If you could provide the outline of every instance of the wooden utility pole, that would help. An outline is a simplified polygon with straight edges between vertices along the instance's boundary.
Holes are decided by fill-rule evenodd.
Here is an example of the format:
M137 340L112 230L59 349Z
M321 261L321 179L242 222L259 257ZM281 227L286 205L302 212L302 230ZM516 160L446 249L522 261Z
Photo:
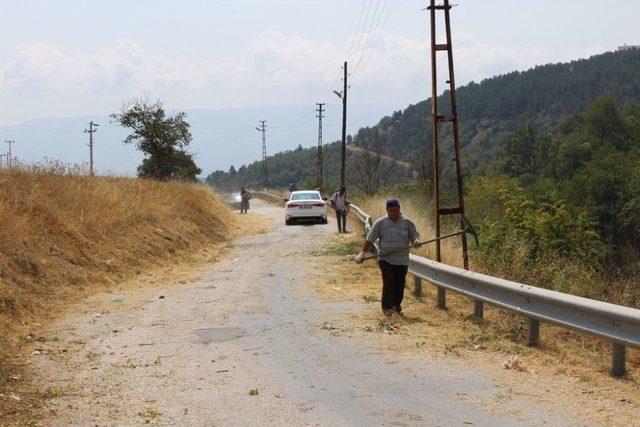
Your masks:
M346 146L346 133L347 111L347 95L348 85L347 80L348 76L347 65L347 61L345 61L343 67L344 74L343 81L343 91L339 92L334 90L334 92L338 97L342 99L343 105L342 137L341 154L341 160L340 183L341 187L345 185L345 168Z
M319 107L315 110L319 113L316 117L320 118L319 119L318 139L317 158L317 170L316 187L321 189L323 185L323 158L322 135L322 127L323 109L324 103L315 103Z
M92 121L89 124L89 130L85 129L83 133L89 133L89 137L90 159L90 175L93 176L94 174L93 147L94 143L93 142L93 133L97 131L98 130L93 128L98 126L100 126Z
M269 184L268 170L267 163L266 140L266 121L261 119L259 127L255 129L262 133L262 149L263 171L263 181L265 189L267 189Z
M441 216L448 215L465 215L463 181L461 169L460 148L460 136L457 109L450 19L450 11L452 7L449 0L443 0L443 4L436 6L436 0L430 0L430 16L432 91L431 97L432 105L431 115L433 155L436 237L440 237L441 229ZM456 207L441 207L440 176L439 125L451 123L453 132L454 154L458 202ZM437 67L436 52L443 52L447 54L448 66L448 92L450 100L450 115L440 114L438 106ZM436 33L436 12L444 12L444 18L446 43L438 43ZM469 269L466 233L461 233L461 243L464 269ZM446 293L444 288L438 286L438 307L446 309ZM475 300L474 313L476 318L483 318L483 303ZM436 243L436 261L441 262L441 247L439 239ZM460 224L462 228L467 227L461 219Z
M10 169L11 168L13 164L12 159L12 144L16 143L15 142L15 140L5 140L5 143L7 143L9 147L7 155L7 165Z

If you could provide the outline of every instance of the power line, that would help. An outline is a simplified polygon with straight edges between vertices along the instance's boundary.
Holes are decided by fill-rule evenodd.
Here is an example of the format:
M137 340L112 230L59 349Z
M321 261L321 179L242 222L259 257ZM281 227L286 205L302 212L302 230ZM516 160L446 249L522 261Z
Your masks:
M383 11L380 17L384 16L381 24L376 29L376 35L373 44L365 61L360 69L356 71L353 79L352 80L352 86L358 78L362 75L374 53L377 46L382 36L379 32L380 28L384 28L394 1L392 0L388 3L388 7L385 14L383 7Z
M351 60L350 56L357 37L357 42L354 57L360 49L360 47L364 38L364 30L367 26L367 22L369 19L372 4L372 0L366 3L366 0L364 4L363 2L363 7L361 11L361 18L365 3L368 4L367 10L364 21L363 21L361 30L362 31L358 32L358 25L356 29L357 36L352 40L353 42L348 54L347 55L347 60ZM335 87L342 77L340 72L331 85L331 88Z
M360 37L360 24L361 24L364 13L365 6L367 2L364 0L362 3L362 7L360 13L360 14L356 28L351 40L351 44L346 57L350 59L350 56L355 44L355 40Z
M366 47L369 45L369 41L372 36L372 32L374 28L374 24L376 23L376 18L378 10L380 4L380 0L376 0L376 5L374 11L373 16L370 23L369 28L366 34L366 38L364 43L361 49L358 49L358 58L353 68L354 72L358 69L363 58L365 51Z
M315 114L314 107L307 107L301 111L299 111L295 114L287 119L279 123L282 125L291 125L299 123L303 120L306 121L305 119L309 119L309 123Z
M375 23L372 27L372 29L369 34L366 43L361 51L361 54L353 70L354 78L356 74L361 74L361 73L365 59L371 56L372 48L373 45L377 45L377 41L380 37L379 33L381 26L381 22L386 20L391 7L391 1L385 0L380 10L380 14L374 17Z
M77 131L45 131L25 130L21 130L15 129L17 130L7 129L0 129L0 133L9 134L65 134L80 134L80 132L76 130Z
M369 17L373 0L369 0L368 5L366 16L361 31L359 35L357 47L356 47L354 56L359 52L362 46L362 43L365 37L365 31L364 31L367 26L367 22L369 19ZM351 59L355 59L353 58L348 58Z

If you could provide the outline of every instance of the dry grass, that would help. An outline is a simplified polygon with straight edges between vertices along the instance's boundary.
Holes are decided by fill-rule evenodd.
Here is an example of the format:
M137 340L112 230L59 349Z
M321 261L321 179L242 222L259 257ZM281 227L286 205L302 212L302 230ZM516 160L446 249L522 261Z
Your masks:
M0 215L3 225L0 231L0 329L6 332L3 339L14 336L14 332L25 331L33 320L45 318L72 297L85 295L93 289L120 282L148 267L161 265L181 251L192 251L229 238L238 230L232 213L204 186L177 183L161 183L143 180L118 178L97 178L14 171L0 171L0 187L6 190L0 194Z
M215 261L226 248L229 239L240 233L236 217L207 187L193 184L167 183L125 178L103 178L33 171L0 170L0 216L2 223L0 230L0 378L0 419L7 408L21 402L12 400L11 391L25 385L20 350L23 339L35 339L48 323L72 307L76 307L91 293L111 290L134 278L151 277L140 282L153 284L153 276L181 263L193 264ZM259 221L250 222L249 231L243 223L243 232L260 232Z
M411 293L413 280L410 274L403 307L405 316L388 319L380 313L380 274L377 265L371 261L356 267L347 252L356 253L363 240L360 233L334 236L324 251L316 250L314 259L320 269L330 274L313 286L319 293L330 300L349 300L369 303L367 310L344 321L352 324L361 335L379 341L380 346L400 357L444 359L453 357L486 371L497 373L497 384L502 388L507 399L525 399L571 413L580 414L587 422L602 425L629 425L635 422L640 409L640 351L631 348L628 353L628 372L622 380L609 377L611 344L546 324L541 325L540 348L526 347L527 321L506 311L485 305L485 322L478 323L470 316L473 310L473 302L469 298L451 293L447 295L448 311L435 309L436 288L423 281L424 297L417 299ZM408 217L419 218L411 213L406 202L404 209ZM426 223L417 223L424 237ZM502 367L512 357L510 370ZM482 402L484 406L495 406L496 402ZM456 255L450 249L447 256ZM384 203L375 201L376 207Z
M206 187L191 184L165 183L129 179L81 177L66 170L56 170L51 173L0 170L0 183L13 191L0 195L0 211L3 221L0 245L0 323L3 333L0 339L0 420L0 424L21 425L29 423L44 397L31 382L23 344L42 339L42 333L51 321L69 311L82 310L85 297L97 292L125 292L129 289L197 280L205 266L231 253L231 238L241 234L265 232L265 218L251 214L242 216L242 228L238 226L237 217Z

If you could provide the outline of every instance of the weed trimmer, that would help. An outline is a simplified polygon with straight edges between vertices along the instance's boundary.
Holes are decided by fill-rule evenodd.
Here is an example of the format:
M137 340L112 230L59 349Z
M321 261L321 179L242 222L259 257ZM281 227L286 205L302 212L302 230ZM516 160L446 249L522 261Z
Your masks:
M430 239L420 243L419 245L414 245L414 244L380 254L377 254L365 257L362 260L364 261L389 255L426 244L442 240L448 238L463 234L468 234L472 236L477 249L479 246L479 241L477 233L473 226L464 215L461 215L461 219L465 226L465 228L459 231L442 236Z

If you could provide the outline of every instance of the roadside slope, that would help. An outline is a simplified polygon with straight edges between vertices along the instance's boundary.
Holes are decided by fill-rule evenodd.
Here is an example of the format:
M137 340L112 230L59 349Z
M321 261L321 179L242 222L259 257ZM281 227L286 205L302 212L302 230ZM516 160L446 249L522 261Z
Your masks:
M0 392L18 360L7 357L15 351L20 339L50 321L71 304L78 302L98 289L103 290L154 267L164 265L182 254L190 253L236 236L239 230L232 212L206 187L193 184L167 183L125 178L107 178L0 170L0 205L0 314Z

